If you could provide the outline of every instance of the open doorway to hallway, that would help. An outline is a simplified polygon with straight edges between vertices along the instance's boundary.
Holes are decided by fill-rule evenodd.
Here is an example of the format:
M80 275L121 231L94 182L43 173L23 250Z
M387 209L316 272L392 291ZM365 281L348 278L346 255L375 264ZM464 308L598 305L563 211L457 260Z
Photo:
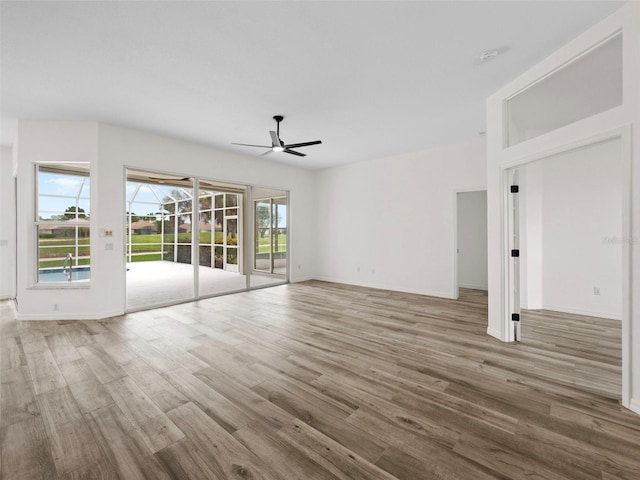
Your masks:
M464 289L465 296L474 295L486 296L488 285L487 240L487 190L476 190L474 191L462 191L456 193L457 224L456 247L457 278L455 287L457 291L456 299L462 297L460 290Z

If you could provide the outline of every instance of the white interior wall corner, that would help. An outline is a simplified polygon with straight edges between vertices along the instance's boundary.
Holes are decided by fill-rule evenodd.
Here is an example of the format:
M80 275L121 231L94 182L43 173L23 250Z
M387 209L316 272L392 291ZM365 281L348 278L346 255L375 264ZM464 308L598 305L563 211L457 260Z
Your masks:
M1 147L0 152L0 299L10 299L15 298L15 250L16 246L15 237L15 186L13 172L13 158L12 149L8 147Z
M628 110L629 122L631 129L632 160L631 165L631 207L630 218L623 220L631 222L632 227L631 236L628 240L631 244L631 254L632 268L630 281L630 289L632 293L632 299L629 313L631 320L628 331L622 333L629 336L631 340L626 346L630 360L630 368L628 372L628 392L630 404L634 411L640 414L640 293L640 227L640 76L640 2L629 2L625 7L624 12L627 20L628 44L623 53L625 73L625 105Z
M318 232L318 262L316 268L318 279L349 284L450 298L454 298L456 190L485 188L485 153L484 138L466 144L443 147L346 165L316 172L315 191Z

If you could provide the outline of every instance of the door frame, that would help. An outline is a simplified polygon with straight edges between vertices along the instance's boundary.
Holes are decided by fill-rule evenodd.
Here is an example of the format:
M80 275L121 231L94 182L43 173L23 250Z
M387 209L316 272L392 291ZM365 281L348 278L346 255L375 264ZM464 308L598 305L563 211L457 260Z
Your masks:
M503 288L503 327L507 335L507 341L513 342L515 339L513 323L511 319L512 300L515 294L514 290L516 283L511 270L510 239L512 216L509 208L510 182L511 172L517 168L536 161L540 161L561 154L618 138L621 144L622 178L621 188L622 200L622 236L623 240L622 251L622 350L622 388L621 397L623 406L628 408L630 404L631 358L631 273L632 225L631 221L632 205L631 167L632 163L632 133L630 124L577 140L549 150L521 157L500 165L502 184L502 237L501 248Z
M273 276L276 278L280 278L284 276L287 282L289 281L290 263L290 247L291 243L290 238L290 221L289 210L290 208L289 191L282 191L283 195L278 195L262 198L252 199L253 229L253 244L252 271L260 272L260 274ZM286 226L287 234L286 266L284 274L274 273L274 265L275 263L273 254L274 240L274 229L278 236L277 217L275 220L275 229L274 226L273 209L275 199L284 199L286 208ZM265 270L256 268L256 259L259 235L256 223L256 209L259 202L269 202L269 229L270 233L269 254L269 269Z
M454 217L453 226L453 239L454 243L453 248L453 276L452 299L459 299L459 274L458 270L459 266L458 261L458 211L458 194L463 193L487 192L487 186L482 187L475 187L460 189L454 189L453 194L453 219Z

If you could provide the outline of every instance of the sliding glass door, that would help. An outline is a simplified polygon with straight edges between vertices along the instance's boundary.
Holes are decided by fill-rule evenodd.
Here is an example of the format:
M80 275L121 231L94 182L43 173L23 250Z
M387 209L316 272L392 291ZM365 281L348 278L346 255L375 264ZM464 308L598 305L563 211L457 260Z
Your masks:
M271 273L272 269L272 234L271 199L264 200L255 200L254 216L256 221L255 227L254 242L255 246L254 253L254 269L257 271Z
M250 192L255 201L249 199L248 187L198 178L127 169L125 224L126 228L127 310L136 310L175 303L258 287L287 282L289 233L288 224L288 195L286 191L253 187Z
M125 218L126 230L127 309L136 309L179 302L195 298L193 257L193 200L195 187L193 179L176 176L160 175L156 176L143 172L129 170L127 174L127 193Z
M286 191L257 188L252 189L254 197L253 203L254 231L253 271L251 278L251 286L261 286L286 282L288 277L288 248L289 240L288 217L288 196Z
M243 208L245 201L245 189L208 181L200 180L199 185L200 210L199 235L199 296L206 296L234 291L242 290L247 288L247 280L244 263Z

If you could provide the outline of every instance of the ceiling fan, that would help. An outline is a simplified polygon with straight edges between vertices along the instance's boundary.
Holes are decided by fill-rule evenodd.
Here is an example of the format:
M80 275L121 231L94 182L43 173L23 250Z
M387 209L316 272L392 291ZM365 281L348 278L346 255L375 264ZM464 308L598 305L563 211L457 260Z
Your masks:
M277 122L277 130L269 132L271 137L272 145L268 146L264 145L258 145L238 143L231 143L237 145L254 147L267 148L268 150L260 155L265 155L274 152L283 152L302 157L307 155L293 150L291 149L314 145L323 143L319 140L307 142L288 144L286 144L281 140L279 131L280 123L284 118L282 115L276 115L272 118Z

